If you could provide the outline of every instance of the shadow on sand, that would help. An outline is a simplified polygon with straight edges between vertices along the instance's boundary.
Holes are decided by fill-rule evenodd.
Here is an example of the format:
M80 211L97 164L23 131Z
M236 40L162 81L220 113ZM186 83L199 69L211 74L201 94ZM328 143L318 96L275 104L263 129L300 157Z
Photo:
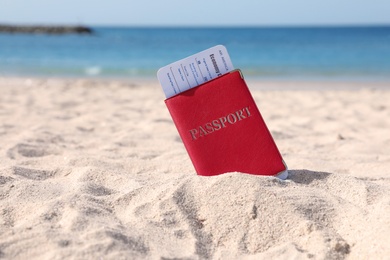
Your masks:
M332 174L332 173L323 172L307 170L305 169L301 169L303 170L289 170L289 174L288 179L296 183L305 184L309 184L314 181L317 180L325 180L328 176Z

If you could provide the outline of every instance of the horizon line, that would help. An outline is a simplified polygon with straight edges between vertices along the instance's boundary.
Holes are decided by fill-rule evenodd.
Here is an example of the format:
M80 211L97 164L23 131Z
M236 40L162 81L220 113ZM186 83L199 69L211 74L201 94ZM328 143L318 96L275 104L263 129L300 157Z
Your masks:
M248 24L230 24L220 25L216 24L200 25L178 25L168 24L164 25L158 24L115 24L93 23L84 23L80 22L76 23L49 23L45 22L39 23L20 23L6 22L0 21L0 25L15 26L75 26L98 27L119 27L142 28L306 28L319 27L317 28L326 27L390 27L390 23L342 23L336 24L332 23L314 24Z
M357 27L390 27L390 23L374 23L348 24L280 24L258 25L254 25L250 24L246 25L185 25L144 25L136 24L138 25L122 24L96 24L74 23L6 23L0 22L0 26L26 26L30 27L39 26L49 27L53 26L67 26L71 27L75 26L92 27L105 27L138 28L159 28L163 29L178 28L206 28L204 29L211 28L209 29L218 28L282 28L330 28Z

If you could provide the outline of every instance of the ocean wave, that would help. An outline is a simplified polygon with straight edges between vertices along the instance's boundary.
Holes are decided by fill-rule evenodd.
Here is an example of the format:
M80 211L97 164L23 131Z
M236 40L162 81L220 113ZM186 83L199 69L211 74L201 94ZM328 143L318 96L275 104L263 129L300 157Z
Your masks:
M102 68L98 66L90 66L92 67L87 67L85 70L85 74L91 76L96 76L102 73Z

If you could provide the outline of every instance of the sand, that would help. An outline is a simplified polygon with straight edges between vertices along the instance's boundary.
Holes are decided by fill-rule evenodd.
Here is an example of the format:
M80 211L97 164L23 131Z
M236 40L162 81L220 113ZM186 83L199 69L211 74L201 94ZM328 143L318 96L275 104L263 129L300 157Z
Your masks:
M229 173L214 177L197 176L163 101L164 95L155 80L133 82L71 79L42 79L1 78L0 86L0 258L11 259L320 259L390 259L390 84L365 83L261 82L249 81L256 102L290 170L290 177L285 181L274 178L235 173Z

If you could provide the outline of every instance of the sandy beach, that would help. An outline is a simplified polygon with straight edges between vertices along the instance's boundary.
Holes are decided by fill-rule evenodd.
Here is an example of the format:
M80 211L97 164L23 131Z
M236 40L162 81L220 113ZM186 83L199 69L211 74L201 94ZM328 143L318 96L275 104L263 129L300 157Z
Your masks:
M197 176L163 101L164 95L156 80L115 81L86 79L0 78L0 258L9 259L390 259L390 83L290 82L264 82L248 80L254 98L290 171L287 180L236 173L229 173L213 177Z

